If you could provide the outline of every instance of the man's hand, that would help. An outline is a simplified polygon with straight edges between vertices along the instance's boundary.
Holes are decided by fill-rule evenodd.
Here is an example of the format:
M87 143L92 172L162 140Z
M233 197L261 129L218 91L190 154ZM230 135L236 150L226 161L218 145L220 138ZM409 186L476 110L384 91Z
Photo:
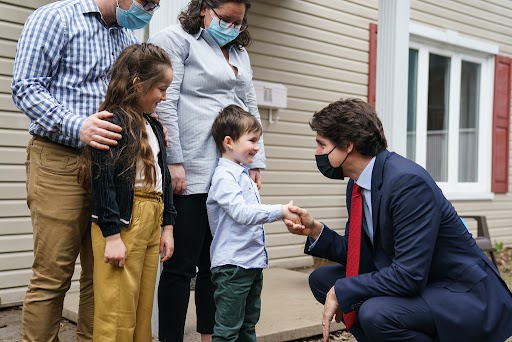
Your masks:
M163 227L163 229L162 234L160 240L160 255L161 255L165 252L164 256L161 256L160 262L164 262L170 259L173 254L174 250L173 226L174 225L167 225Z
M262 189L261 188L261 174L260 169L251 169L249 173L252 180L256 183L258 190Z
M171 175L172 181L172 185L173 193L179 195L183 194L186 189L187 186L186 181L186 176L185 171L182 164L170 164L168 165Z
M104 255L104 262L109 263L114 266L124 267L126 261L127 255L127 250L120 236L120 233L106 237L106 243Z
M94 114L85 119L80 130L79 137L82 142L94 148L102 150L108 150L110 146L117 146L117 140L121 140L122 136L115 132L121 132L122 128L102 119L105 119L113 116L113 114L105 111Z
M341 322L342 312L339 306L334 289L334 287L332 287L327 294L324 306L322 321L323 332L324 342L328 342L330 333L330 323L334 316L337 323Z
M297 214L300 218L301 224L294 223L293 221L287 219L283 219L284 222L290 232L290 233L298 235L309 236L315 240L317 239L321 232L323 227L322 223L316 220L309 214L307 210L293 205L289 205L288 208L291 213Z

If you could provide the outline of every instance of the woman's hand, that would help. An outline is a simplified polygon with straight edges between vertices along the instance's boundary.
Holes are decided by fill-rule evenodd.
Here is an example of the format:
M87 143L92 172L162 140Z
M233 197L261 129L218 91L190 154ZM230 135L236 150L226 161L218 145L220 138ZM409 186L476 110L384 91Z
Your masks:
M183 194L186 189L187 184L186 183L186 176L183 164L170 164L168 165L171 175L172 181L172 185L173 193L179 195Z
M167 225L163 227L163 229L162 234L160 240L160 253L161 257L159 261L164 262L170 259L173 254L174 250L173 226L174 225ZM165 254L163 254L164 252L165 250Z
M261 174L260 169L259 169L255 168L257 169L251 169L249 172L249 174L252 180L256 183L258 190L262 189L261 188Z
M293 205L289 205L288 208L289 212L297 214L300 218L301 224L294 223L293 221L287 219L283 219L283 220L289 231L293 234L299 235L308 236L316 240L320 234L323 228L323 224L316 220L309 214L307 210Z
M127 255L127 250L121 238L120 233L106 237L106 243L104 255L104 262L109 263L114 266L124 267L126 261Z

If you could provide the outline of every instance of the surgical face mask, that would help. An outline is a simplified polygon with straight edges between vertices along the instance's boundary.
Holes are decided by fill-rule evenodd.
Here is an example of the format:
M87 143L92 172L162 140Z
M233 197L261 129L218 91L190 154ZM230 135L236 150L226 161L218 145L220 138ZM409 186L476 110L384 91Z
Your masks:
M233 27L223 28L219 25L219 21L213 18L209 26L206 30L219 46L224 46L234 40L239 34Z
M152 17L152 12L146 11L142 5L137 2L138 1L133 0L132 4L128 10L124 10L119 7L119 3L117 1L116 16L117 22L119 25L128 29L134 30L143 28L148 25Z
M332 179L337 179L344 180L344 175L343 171L342 166L348 156L348 152L342 163L337 167L333 167L330 162L328 157L337 146L334 147L329 153L325 154L315 155L316 161L317 166L320 172L326 177Z

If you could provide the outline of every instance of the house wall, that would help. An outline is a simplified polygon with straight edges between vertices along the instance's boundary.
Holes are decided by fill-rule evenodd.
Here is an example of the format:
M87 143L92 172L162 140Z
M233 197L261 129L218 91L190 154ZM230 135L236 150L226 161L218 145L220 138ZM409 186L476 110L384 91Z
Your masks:
M254 0L249 17L250 31L255 41L249 49L255 79L286 84L288 88L288 108L277 111L280 120L274 124L268 123L268 109L261 108L267 155L267 169L263 172L262 201L266 203L286 203L292 198L297 205L307 208L316 218L340 231L346 222L345 193L346 182L331 181L320 175L314 161L314 134L307 125L313 113L341 97L357 97L367 100L369 22L377 22L379 0ZM11 100L10 87L16 44L24 23L32 11L52 0L0 0L0 297L2 307L22 302L31 271L32 255L32 230L25 198L25 148L30 137L27 132L28 120L15 107ZM467 36L492 42L500 46L500 54L512 57L512 28L508 24L512 19L512 3L508 0L489 0L484 3L478 0L411 0L411 21L443 29L448 28ZM454 205L461 214L487 214L492 239L512 246L512 231L509 224L512 220L512 196L510 192L485 201L453 201ZM289 234L281 221L267 226L267 243L271 266L294 267L312 265L312 258L303 254L304 238ZM509 176L512 185L512 152Z
M490 0L486 1L472 0L411 0L411 21L439 29L448 29L456 31L461 35L488 42L499 46L499 54L512 58L512 25L512 2L508 0ZM496 194L493 200L463 201L452 201L459 214L485 215L489 224L490 234L493 242L501 242L512 247L512 152L509 152L509 194ZM512 134L510 146L512 149Z
M288 107L277 111L280 120L274 124L268 123L268 109L261 108L268 168L263 172L262 203L286 203L293 198L295 204L307 208L313 215L329 226L341 231L346 221L345 196L346 182L328 180L318 172L314 159L315 137L308 124L312 114L339 98L354 97L367 99L369 35L369 23L377 21L377 1L289 0L276 1L270 0L255 0L249 16L249 30L255 41L249 49L255 79L285 84L288 89ZM296 267L312 265L313 259L303 253L304 237L292 236L281 221L266 226L268 251L271 266Z
M0 300L1 306L11 305L22 301L26 290L26 286L30 277L33 257L33 251L32 229L28 209L26 203L25 178L25 169L24 165L26 154L25 150L30 137L27 130L29 122L25 115L19 112L11 100L10 86L17 41L22 31L24 23L33 10L52 1L50 0L0 0Z
M307 124L313 112L342 97L359 97L367 100L368 44L368 27L370 22L377 22L378 12L378 1L350 0L285 0L277 2L270 0L255 0L249 19L250 31L256 43L249 48L255 79L281 83L288 87L288 108L277 112L280 118L277 124L268 124L268 110L261 108L268 163L263 175L262 200L266 203L285 203L291 198L300 206L306 207L314 216L339 231L346 221L345 195L345 184L328 180L318 173L314 160L314 135ZM501 55L512 56L512 28L509 24L512 18L512 3L506 0L480 1L411 0L411 21L439 29L451 29L465 36L499 45ZM460 200L452 202L460 214L486 215L493 240L512 246L512 230L510 224L512 217L512 195L508 194L498 194L491 200ZM267 225L267 242L271 266L291 267L308 265L313 261L302 253L304 238L289 235L281 222ZM512 152L509 176L512 185Z

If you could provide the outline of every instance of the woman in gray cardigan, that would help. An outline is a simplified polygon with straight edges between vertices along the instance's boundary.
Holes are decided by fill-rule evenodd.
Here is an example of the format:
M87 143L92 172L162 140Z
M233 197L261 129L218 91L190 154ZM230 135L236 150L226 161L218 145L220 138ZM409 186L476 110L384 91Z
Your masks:
M169 142L167 162L171 171L175 205L178 215L174 230L175 248L173 257L165 263L159 285L159 336L161 341L182 341L190 290L190 279L196 275L195 301L197 309L197 330L202 336L202 341L211 341L214 323L215 305L213 299L214 286L211 281L209 250L212 239L206 211L206 200L210 181L219 155L214 141L210 133L212 124L219 111L228 105L235 104L248 111L260 120L252 78L252 72L248 54L245 48L252 41L247 29L247 11L251 6L251 0L192 0L179 16L180 24L166 28L152 37L149 41L165 49L171 57L174 74L174 78L167 94L167 100L158 106L157 111L160 120L168 130ZM251 166L251 177L261 186L260 169L265 167L264 147L261 139L260 150Z

